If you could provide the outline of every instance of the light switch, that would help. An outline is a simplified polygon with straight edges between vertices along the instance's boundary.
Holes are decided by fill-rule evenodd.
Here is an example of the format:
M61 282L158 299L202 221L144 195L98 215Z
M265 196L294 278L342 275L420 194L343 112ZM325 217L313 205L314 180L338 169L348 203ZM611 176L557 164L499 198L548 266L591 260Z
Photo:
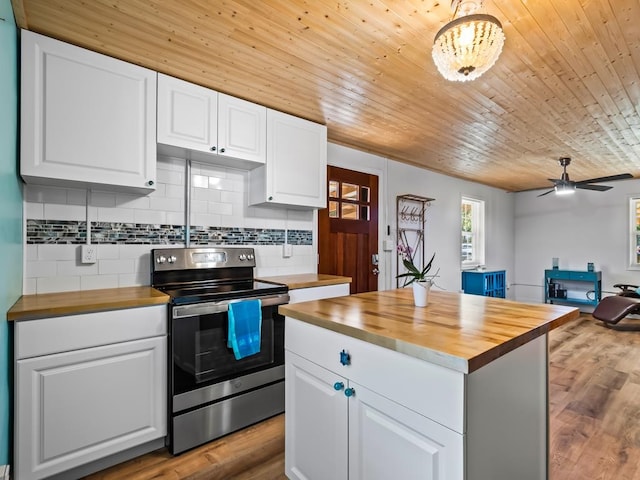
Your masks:
M386 251L393 251L394 247L394 241L392 240L383 240L383 250Z

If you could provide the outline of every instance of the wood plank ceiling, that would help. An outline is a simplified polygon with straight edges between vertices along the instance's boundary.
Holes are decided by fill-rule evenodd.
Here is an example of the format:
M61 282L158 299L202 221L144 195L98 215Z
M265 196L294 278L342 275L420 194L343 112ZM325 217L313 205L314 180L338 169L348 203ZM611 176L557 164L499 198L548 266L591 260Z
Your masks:
M485 0L485 11L502 21L506 37L505 49L495 66L481 78L467 83L448 82L439 75L430 56L434 35L451 17L450 0L43 0L13 0L14 12L19 26L292 114L326 124L330 141L454 176L513 191L550 187L549 178L558 178L562 171L556 160L563 155L574 158L569 170L572 181L627 172L640 178L640 2L636 0Z

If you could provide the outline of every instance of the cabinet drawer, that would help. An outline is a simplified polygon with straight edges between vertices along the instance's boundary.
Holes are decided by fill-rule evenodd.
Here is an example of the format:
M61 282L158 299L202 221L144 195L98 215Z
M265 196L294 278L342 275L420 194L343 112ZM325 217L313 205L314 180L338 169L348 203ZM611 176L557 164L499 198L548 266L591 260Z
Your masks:
M298 303L302 302L349 295L350 291L350 285L347 283L341 284L297 289L293 289L289 291L290 298L289 303Z
M568 279L571 277L570 276L569 272L561 270L546 270L545 274L547 278L554 279Z
M440 366L341 334L287 317L286 326L285 345L287 349L305 358L350 380L365 386L377 393L460 433L464 433L464 374ZM351 362L347 365L340 364L340 354L343 350L349 354Z
M167 334L167 305L157 305L153 306L109 311L16 322L15 329L15 353L16 359L20 359L62 352L163 335Z
M570 272L570 274L569 278L572 280L589 281L593 281L597 280L597 275L593 272L586 272L572 271L574 272Z

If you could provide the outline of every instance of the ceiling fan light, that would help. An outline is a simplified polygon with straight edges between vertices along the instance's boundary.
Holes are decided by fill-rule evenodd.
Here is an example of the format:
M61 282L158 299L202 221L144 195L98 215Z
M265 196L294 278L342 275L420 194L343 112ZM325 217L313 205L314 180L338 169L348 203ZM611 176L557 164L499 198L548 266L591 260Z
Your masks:
M432 52L432 56L437 68L444 78L451 81L470 81L479 77L494 65L501 53L504 44L505 38L500 21L491 15L483 14L473 14L456 18L444 26L435 36Z
M575 193L576 187L574 184L559 184L559 185L554 186L556 195L570 195Z

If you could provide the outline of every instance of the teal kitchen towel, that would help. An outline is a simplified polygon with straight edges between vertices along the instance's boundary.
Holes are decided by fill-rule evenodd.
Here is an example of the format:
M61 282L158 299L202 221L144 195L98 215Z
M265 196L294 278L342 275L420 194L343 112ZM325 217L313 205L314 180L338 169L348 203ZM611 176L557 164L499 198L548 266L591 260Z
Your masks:
M236 302L229 304L228 313L228 339L227 346L233 350L236 361L260 352L262 315L261 314L261 302L259 299Z

